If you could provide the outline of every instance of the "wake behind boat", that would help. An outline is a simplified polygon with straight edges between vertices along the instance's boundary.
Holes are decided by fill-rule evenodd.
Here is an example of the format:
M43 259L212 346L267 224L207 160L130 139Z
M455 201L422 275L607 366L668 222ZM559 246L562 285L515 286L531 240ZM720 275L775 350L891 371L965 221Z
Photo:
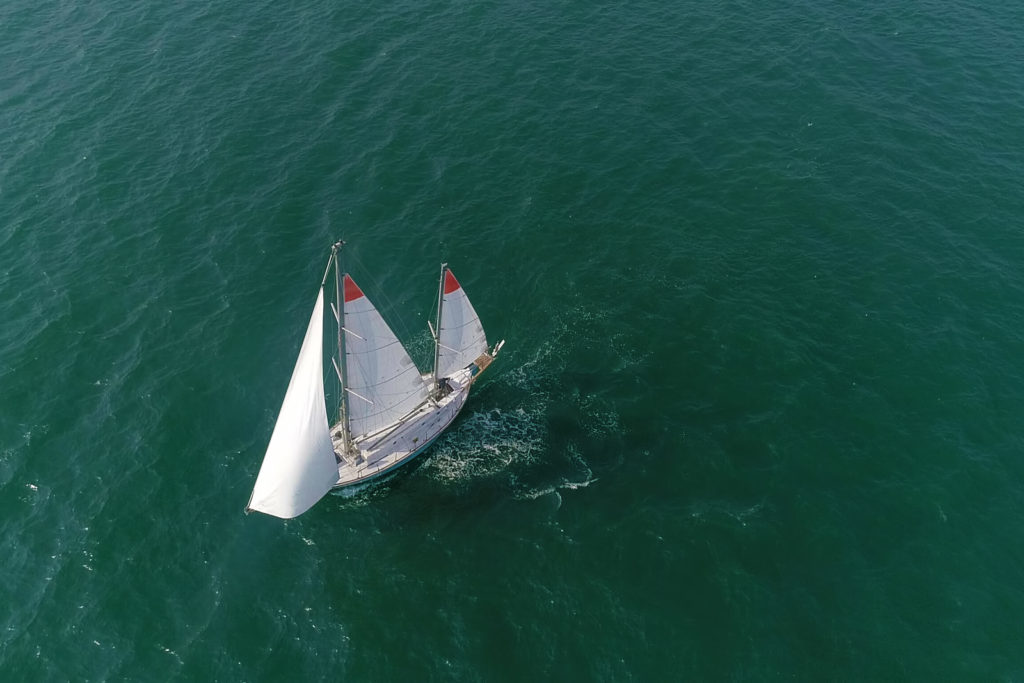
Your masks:
M473 382L497 355L505 341L490 348L475 309L446 263L441 266L436 325L430 325L435 345L433 371L422 375L399 340L352 278L340 270L338 254L342 241L332 246L328 264L285 397L246 511L254 510L287 519L305 512L330 490L363 483L392 471L419 455L450 425L464 405ZM337 329L337 347L331 363L341 388L336 423L329 428L323 376L323 330L325 287L333 266L335 284L331 308Z

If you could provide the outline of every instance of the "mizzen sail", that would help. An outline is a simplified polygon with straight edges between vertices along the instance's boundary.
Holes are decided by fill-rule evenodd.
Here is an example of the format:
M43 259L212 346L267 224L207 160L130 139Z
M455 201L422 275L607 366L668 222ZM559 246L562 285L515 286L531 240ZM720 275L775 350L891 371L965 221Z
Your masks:
M387 427L410 413L428 398L429 387L403 346L369 300L347 273L344 277L344 323L348 418L351 434L355 438Z
M280 412L247 508L287 519L303 513L328 492L337 481L338 471L327 419L322 367L324 294L321 287Z
M478 316L464 291L450 270L445 269L441 310L438 334L438 342L439 346L436 372L438 377L445 377L458 370L467 366L488 350L486 337Z

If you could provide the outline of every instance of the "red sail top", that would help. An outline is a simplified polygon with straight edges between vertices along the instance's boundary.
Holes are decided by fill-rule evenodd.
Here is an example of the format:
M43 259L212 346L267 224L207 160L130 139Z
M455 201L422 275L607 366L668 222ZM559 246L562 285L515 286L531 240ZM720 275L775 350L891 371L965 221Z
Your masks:
M449 294L460 288L460 285L450 270L446 270L444 288L444 294Z
M345 274L343 279L344 289L344 301L347 303L360 298L364 296L363 292L349 275Z

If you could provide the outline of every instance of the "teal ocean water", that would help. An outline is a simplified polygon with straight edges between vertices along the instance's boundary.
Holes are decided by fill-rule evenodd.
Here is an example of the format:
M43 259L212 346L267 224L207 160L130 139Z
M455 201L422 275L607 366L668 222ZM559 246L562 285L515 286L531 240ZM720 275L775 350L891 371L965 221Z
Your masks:
M1024 7L1016 3L936 2L567 2L84 2L10 0L0 12L0 679L7 681L1024 680L1024 637L1024 76L1019 63ZM426 326L441 260L451 263L493 339L509 340L453 427L414 469L348 497L330 496L291 522L243 512L278 411L332 241L345 237L353 273L418 359L430 354Z

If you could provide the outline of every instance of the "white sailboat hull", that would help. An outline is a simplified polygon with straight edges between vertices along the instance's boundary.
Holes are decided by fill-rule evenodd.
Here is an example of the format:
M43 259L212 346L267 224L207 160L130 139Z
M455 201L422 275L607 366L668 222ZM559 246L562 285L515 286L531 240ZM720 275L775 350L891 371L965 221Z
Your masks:
M425 451L455 419L467 400L475 373L467 368L452 374L448 379L453 391L440 399L427 401L399 421L388 427L355 440L352 445L359 450L359 457L354 459L339 458L337 483L333 486L334 490L363 483L392 472ZM339 426L335 425L331 431L335 449L338 454L344 450Z
M443 263L439 282L437 326L430 325L435 341L434 368L430 375L423 375L384 319L350 276L340 272L337 253L343 242L332 244L331 254L291 379L246 511L254 510L289 520L307 510L330 490L361 484L396 470L426 450L456 418L466 402L472 383L500 351L501 343L489 350L478 316L451 271ZM335 301L330 304L337 327L337 355L331 360L341 388L338 399L341 420L329 428L323 373L323 320L325 312L324 288L333 263L335 276Z

